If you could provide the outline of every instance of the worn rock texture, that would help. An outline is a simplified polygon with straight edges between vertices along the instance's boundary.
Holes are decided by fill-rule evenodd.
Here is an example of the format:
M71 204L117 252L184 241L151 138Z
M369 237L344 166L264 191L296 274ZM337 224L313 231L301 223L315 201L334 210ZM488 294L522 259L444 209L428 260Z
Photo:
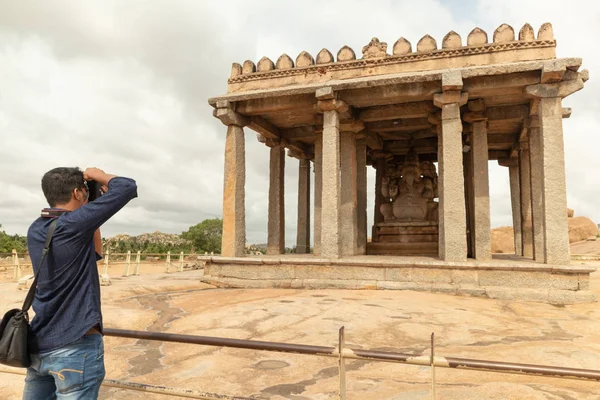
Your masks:
M453 296L412 291L255 289L217 290L197 282L199 271L176 274L120 278L115 275L113 285L103 289L103 309L106 327L223 337L331 346L338 344L338 328L345 326L347 347L429 355L431 333L436 332L436 355L600 370L600 310L597 304L585 304L557 307L547 304ZM144 341L108 337L104 339L107 378L198 390L232 396L245 396L259 399L336 400L339 385L337 359L239 349ZM598 383L592 382L436 368L437 398L447 400L544 400L557 399L598 400ZM346 362L348 398L386 400L431 398L431 371L428 367L354 360ZM99 398L103 400L164 400L162 395L103 388ZM21 400L23 377L0 374L0 399ZM16 289L14 283L0 283L0 309L7 309L22 300L24 293ZM600 275L593 274L591 290L600 295ZM464 276L459 278L468 283L470 276Z
M572 243L576 242L583 241L589 238L596 237L598 234L598 226L592 221L588 218L583 216L578 216L580 217L568 218L569 230L569 242Z

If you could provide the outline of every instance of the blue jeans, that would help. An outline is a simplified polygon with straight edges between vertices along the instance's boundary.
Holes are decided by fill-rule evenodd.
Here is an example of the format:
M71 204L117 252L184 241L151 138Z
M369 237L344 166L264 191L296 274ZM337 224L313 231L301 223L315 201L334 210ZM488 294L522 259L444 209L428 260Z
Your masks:
M104 359L104 349L103 336L99 334L87 335L76 341L59 349L38 354L32 354L32 364L27 370L23 400L80 400L97 399L100 386L105 376Z

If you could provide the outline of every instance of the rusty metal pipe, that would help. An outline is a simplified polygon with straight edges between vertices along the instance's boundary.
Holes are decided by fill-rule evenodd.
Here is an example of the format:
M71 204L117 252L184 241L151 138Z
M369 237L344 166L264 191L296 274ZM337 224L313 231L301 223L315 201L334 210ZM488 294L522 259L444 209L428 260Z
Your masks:
M237 339L141 331L113 329L106 328L103 333L108 336L203 345L300 354L333 357L339 357L338 350L332 347ZM593 370L561 367L503 362L460 358L433 356L433 365L437 367L464 369L491 372L543 376L556 378L589 380L600 381L600 370ZM359 349L353 350L345 348L343 352L344 358L401 363L416 365L431 365L431 357L427 356Z
M257 350L281 352L312 355L337 356L336 348L332 347L295 344L249 340L190 335L143 331L125 330L106 328L103 331L106 336L120 337L137 339L162 341L213 346L239 348Z
M129 390L160 394L168 396L175 396L179 398L188 398L206 400L256 400L248 397L233 396L211 393L194 390L185 389L154 385L135 382L124 381L105 379L102 383L103 386ZM26 376L26 369L18 369L8 368L0 365L0 373L12 374Z

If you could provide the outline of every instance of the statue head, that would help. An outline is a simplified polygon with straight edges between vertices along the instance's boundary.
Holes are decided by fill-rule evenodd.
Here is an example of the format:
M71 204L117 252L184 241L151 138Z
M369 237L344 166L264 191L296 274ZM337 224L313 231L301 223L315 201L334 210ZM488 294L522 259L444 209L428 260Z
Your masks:
M421 165L422 173L423 177L430 178L434 179L437 175L436 169L434 163L430 161L425 161L421 163Z
M422 171L419 163L419 159L417 154L412 148L406 156L405 161L401 169L402 178L404 182L410 186L413 186L414 182L420 180Z

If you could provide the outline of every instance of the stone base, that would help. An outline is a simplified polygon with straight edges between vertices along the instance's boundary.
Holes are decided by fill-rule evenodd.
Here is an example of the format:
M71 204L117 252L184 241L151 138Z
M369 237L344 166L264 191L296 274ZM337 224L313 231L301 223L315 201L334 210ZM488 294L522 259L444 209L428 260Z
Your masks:
M110 286L112 282L108 274L101 274L100 279L100 285L103 286Z
M438 237L439 231L437 222L427 221L388 221L379 223L374 226L374 231L373 242L367 244L367 254L372 255L387 255L408 256L423 255L436 256L438 253Z
M202 281L221 287L250 288L364 289L409 290L434 292L509 300L533 301L560 305L593 302L597 299L589 289L589 274L596 269L583 266L552 266L541 264L499 260L483 263L470 260L466 263L447 263L431 258L422 257L418 258L378 257L361 256L336 260L321 259L311 256L301 257L260 258L248 257L241 258L207 257L201 258L206 264Z
M28 290L33 282L34 278L34 275L26 275L19 279L19 280L17 284L17 288L20 290Z

